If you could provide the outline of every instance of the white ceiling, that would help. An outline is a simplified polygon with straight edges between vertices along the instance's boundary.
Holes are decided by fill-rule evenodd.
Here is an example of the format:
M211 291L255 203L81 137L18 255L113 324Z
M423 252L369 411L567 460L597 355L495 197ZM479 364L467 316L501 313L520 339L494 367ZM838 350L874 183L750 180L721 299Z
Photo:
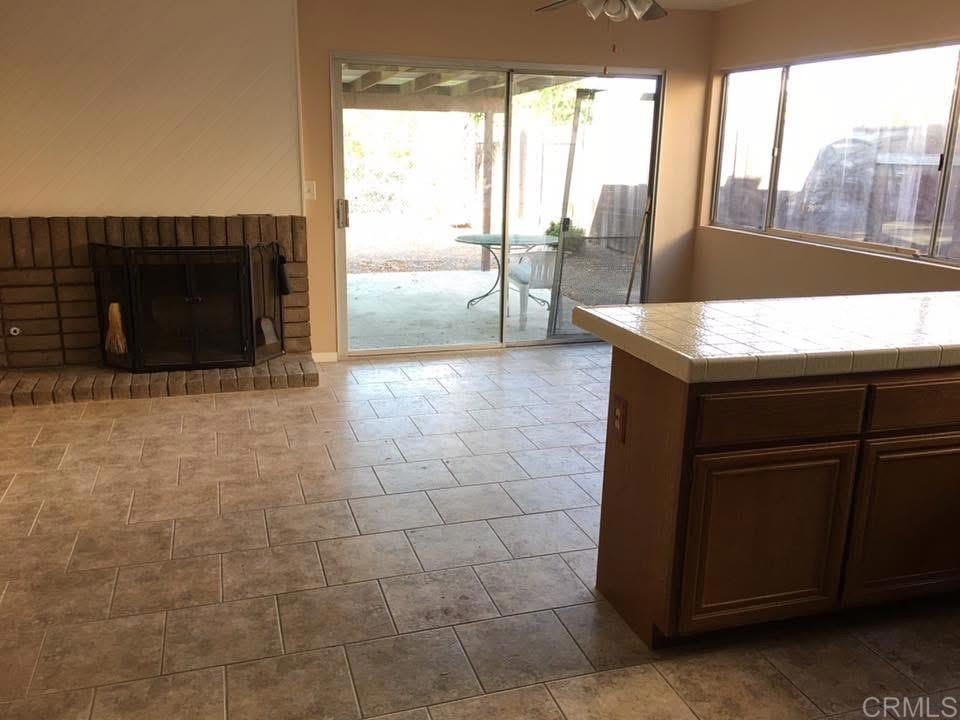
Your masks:
M659 4L668 9L685 10L720 10L720 9L749 2L752 0L658 0Z

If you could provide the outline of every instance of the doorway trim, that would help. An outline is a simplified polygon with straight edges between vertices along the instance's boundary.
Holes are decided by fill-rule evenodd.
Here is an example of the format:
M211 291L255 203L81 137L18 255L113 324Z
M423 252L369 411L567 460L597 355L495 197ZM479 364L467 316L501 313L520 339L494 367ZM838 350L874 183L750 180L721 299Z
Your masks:
M332 229L334 234L337 335L337 355L340 360L365 357L484 351L514 347L542 346L596 342L590 336L504 341L505 306L504 273L500 275L500 337L497 343L468 344L360 350L350 352L347 303L346 228L338 227L336 202L345 195L343 143L343 98L342 65L350 62L373 65L403 65L445 69L471 69L507 73L506 109L504 138L503 237L508 235L509 176L512 140L510 123L512 78L516 74L547 74L561 76L655 79L657 83L648 187L652 210L647 229L642 260L640 302L646 302L652 261L652 248L656 223L661 144L663 127L663 106L667 76L664 68L637 68L480 60L402 55L377 54L333 50L330 57L331 109L333 184Z

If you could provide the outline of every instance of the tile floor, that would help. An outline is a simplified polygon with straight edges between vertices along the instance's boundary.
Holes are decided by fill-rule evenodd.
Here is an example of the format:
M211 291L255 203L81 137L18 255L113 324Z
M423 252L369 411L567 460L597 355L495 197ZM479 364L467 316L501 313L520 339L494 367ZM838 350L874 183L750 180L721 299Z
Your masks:
M322 367L320 388L4 409L0 420L0 718L85 719L138 718L367 718L387 715L395 720L565 720L857 718L866 696L955 697L960 686L960 612L944 603L737 633L655 653L643 646L593 588L610 349L596 344L557 348L342 363Z

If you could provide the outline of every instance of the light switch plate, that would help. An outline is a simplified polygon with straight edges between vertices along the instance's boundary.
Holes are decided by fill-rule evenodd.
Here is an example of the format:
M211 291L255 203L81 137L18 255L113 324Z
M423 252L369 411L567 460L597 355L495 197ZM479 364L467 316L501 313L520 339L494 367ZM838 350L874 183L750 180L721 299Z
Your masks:
M305 200L315 201L317 198L317 190L316 181L311 180L309 181L305 181L303 187L303 195Z

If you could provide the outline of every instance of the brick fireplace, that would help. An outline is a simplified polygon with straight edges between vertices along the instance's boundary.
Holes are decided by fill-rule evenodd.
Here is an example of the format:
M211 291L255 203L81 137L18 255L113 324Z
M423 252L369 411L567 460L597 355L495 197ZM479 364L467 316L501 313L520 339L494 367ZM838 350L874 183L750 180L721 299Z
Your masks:
M310 332L308 299L306 221L300 216L246 215L223 217L106 217L0 218L0 322L3 332L0 342L0 368L44 368L79 365L97 365L100 360L100 334L89 248L90 243L103 243L119 247L160 247L253 246L263 243L278 243L288 261L286 266L292 293L283 297L285 348L290 354L310 351Z

